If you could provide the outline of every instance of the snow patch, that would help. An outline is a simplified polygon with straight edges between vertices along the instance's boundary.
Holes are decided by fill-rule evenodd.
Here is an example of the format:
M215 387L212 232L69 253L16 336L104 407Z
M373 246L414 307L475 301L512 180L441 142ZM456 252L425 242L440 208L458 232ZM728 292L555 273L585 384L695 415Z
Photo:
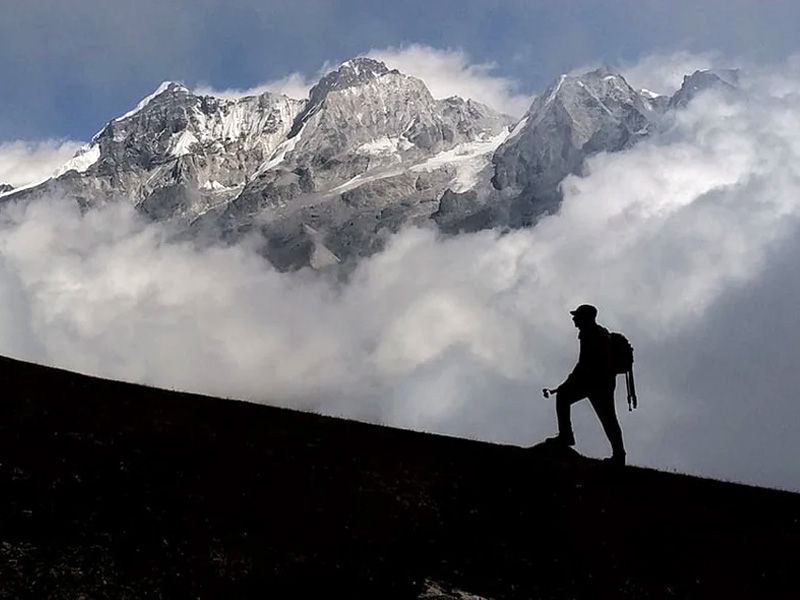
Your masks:
M183 130L175 140L172 148L170 152L172 156L178 157L191 153L190 147L199 143L196 137L188 130Z
M507 140L516 137L522 130L525 126L528 120L528 116L525 116L522 120L518 122L509 135L508 134Z
M0 192L0 198L13 194L20 191L29 189L38 186L48 180L44 179L20 186L4 192Z
M258 175L276 166L284 161L286 154L294 150L304 131L306 124L305 122L296 136L286 140L277 146L270 159L259 167L254 175Z
M208 180L200 186L200 190L218 191L222 190L229 189L228 187L223 185L215 180Z
M351 60L347 60L340 65L340 69L343 68L348 68L353 70L357 77L360 73L360 69L358 63Z
M642 95L650 99L654 99L660 96L661 95L654 92L644 88L643 88L638 92Z
M224 152L227 144L233 142L240 143L245 151L260 149L266 157L272 156L280 142L284 140L301 105L284 97L275 97L274 101L262 105L260 99L253 97L249 97L238 100L219 100L216 111L206 115L197 105L192 107L189 114L192 131L201 144L208 145L211 152Z
M442 152L418 164L412 166L407 170L413 172L426 171L430 172L446 166L455 167L456 173L449 187L456 192L462 192L472 188L478 183L480 172L491 163L491 154L509 137L509 131L505 130L495 136L471 142L462 143L447 151ZM360 174L341 184L329 190L325 196L337 195L353 189L370 182L399 175L407 171L403 166L393 166L392 168L376 169L370 172Z
M383 155L395 153L412 148L414 145L405 138L384 136L361 145L356 149L356 153L372 155Z
M577 84L589 94L600 106L608 115L614 116L613 113L599 97L588 87L582 82L578 80Z
M313 243L313 247L311 255L309 259L309 264L313 269L318 270L337 264L342 261L338 257L324 245L322 236L319 231L304 223L302 226L305 233L309 236Z
M363 173L355 176L349 180L335 187L330 189L326 192L326 196L337 195L356 188L366 183L399 175L403 173L403 168L395 168L389 169L376 169L368 173Z
M510 136L506 130L488 139L460 144L450 150L442 152L419 164L411 167L410 171L432 171L448 165L456 168L456 174L451 183L450 189L455 192L462 192L470 189L478 183L480 172L491 163L491 154Z
M100 149L99 144L89 144L80 149L73 158L68 161L54 172L53 177L57 177L71 170L83 173L100 159Z
M558 82L548 96L545 102L545 106L546 105L550 104L557 94L561 88L563 83L568 75L562 74L559 78Z

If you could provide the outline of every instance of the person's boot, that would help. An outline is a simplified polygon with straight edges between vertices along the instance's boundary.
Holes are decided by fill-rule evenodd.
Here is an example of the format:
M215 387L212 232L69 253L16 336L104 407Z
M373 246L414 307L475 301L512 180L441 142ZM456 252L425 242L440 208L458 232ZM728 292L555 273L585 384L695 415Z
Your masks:
M549 445L569 447L567 446L574 446L575 444L574 434L571 432L566 434L560 433L554 437L546 438L543 442Z
M603 463L609 466L616 468L620 468L625 466L626 460L626 453L615 453L610 457L603 459Z

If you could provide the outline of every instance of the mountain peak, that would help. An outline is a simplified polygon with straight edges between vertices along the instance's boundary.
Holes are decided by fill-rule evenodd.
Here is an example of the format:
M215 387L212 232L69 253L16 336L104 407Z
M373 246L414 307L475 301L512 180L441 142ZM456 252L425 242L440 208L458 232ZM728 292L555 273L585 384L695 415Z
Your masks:
M589 71L579 76L579 78L585 78L608 77L621 77L618 73L613 70L607 65L603 65L591 71Z
M290 138L294 137L299 131L304 121L319 109L329 93L361 86L374 81L384 75L391 73L398 73L398 70L389 70L383 62L365 57L357 57L344 62L335 70L328 73L315 85L311 88L308 102L303 112L298 116L294 126L289 135Z
M123 115L114 119L114 121L121 121L133 116L139 112L153 100L165 94L186 94L190 93L189 89L181 83L176 81L163 81L156 89L156 90L142 99L134 108Z
M681 88L670 98L669 105L671 108L678 107L684 107L698 94L703 91L710 89L717 89L726 92L732 92L737 88L739 77L739 69L722 69L720 70L697 70L690 75L684 76L683 82Z
M366 57L357 57L341 63L336 72L341 73L352 73L356 76L367 75L377 77L390 71L383 62L378 60Z
M548 86L544 93L535 99L529 110L529 115L541 115L557 98L561 104L584 106L587 96L600 105L608 112L608 108L601 99L608 99L614 102L634 103L638 95L622 76L605 65L594 70L579 74L562 74Z
M311 102L326 96L330 92L362 85L390 72L383 62L364 57L358 57L344 62L335 70L328 73L313 87L310 94Z
M494 155L495 174L492 183L497 190L514 187L537 199L540 204L557 202L557 185L568 173L577 172L586 157L600 150L617 151L631 144L647 133L650 117L657 115L641 95L619 74L607 67L600 68L580 74L562 74L534 101L525 117Z
M690 75L685 75L683 79L684 84L695 81L721 81L729 85L734 86L738 85L739 79L739 69L702 69L696 71Z
M617 88L622 88L633 91L623 76L619 73L606 66L603 66L593 70L582 74L575 77L576 80L587 84L593 84L606 87L610 85Z
M178 81L172 81L168 80L161 83L155 92L155 96L166 91L171 92L189 92L188 88L182 83Z

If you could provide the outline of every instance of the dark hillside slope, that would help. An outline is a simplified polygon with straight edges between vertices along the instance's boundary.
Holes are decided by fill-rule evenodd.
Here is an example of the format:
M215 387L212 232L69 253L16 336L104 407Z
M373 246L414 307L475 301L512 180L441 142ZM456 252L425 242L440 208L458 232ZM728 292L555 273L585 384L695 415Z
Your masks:
M485 598L797 598L797 569L800 564L800 495L633 468L615 472L571 452L552 456L540 448L522 449L405 431L261 406L113 382L0 358L0 598L289 598L322 597L373 598L462 597L446 594L449 587Z

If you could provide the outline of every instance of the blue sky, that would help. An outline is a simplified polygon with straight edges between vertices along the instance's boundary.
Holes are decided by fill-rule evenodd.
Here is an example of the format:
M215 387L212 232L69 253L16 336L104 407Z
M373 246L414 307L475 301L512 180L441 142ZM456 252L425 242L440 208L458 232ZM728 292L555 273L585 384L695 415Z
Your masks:
M493 74L516 81L520 93L532 94L561 72L592 62L629 63L651 52L706 51L763 62L779 61L799 51L800 3L779 1L631 2L479 0L386 2L313 0L280 1L220 0L11 0L0 3L0 87L4 104L0 116L0 141L52 139L85 140L111 118L127 110L163 80L174 79L218 88L247 88L297 72L313 79L325 62L335 63L373 49L420 44L440 49L461 50L472 63L496 63Z

